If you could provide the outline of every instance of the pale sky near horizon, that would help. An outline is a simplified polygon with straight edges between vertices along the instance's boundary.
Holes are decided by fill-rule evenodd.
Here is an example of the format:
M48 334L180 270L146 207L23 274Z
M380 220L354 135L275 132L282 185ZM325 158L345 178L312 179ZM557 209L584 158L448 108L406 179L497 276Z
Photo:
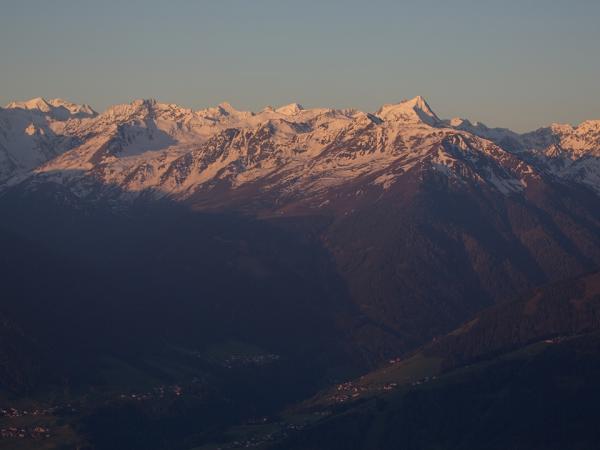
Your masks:
M555 122L575 123L600 116L600 0L453 0L390 1L264 0L169 0L102 0L0 0L0 104L41 96L91 104L97 110L138 98L152 98L197 109L227 101L239 109L259 110L266 106L298 102L308 107L352 107L373 112L381 105L422 94L441 118L465 117L494 126L506 126L522 132Z

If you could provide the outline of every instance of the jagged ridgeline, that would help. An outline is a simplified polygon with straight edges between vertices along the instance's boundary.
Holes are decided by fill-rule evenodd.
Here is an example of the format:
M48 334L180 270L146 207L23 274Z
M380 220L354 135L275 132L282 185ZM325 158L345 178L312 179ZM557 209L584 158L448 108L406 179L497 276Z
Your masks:
M80 198L92 196L113 197L117 194L124 202L145 195L205 201L201 194L210 191L215 204L231 203L236 193L251 188L269 192L273 198L267 208L282 208L300 200L306 207L321 208L327 191L359 181L367 187L390 188L400 175L426 167L445 176L453 183L477 183L505 194L519 192L541 178L549 176L584 185L598 192L600 180L598 163L600 136L600 121L587 121L576 127L556 124L530 133L520 134L461 119L440 120L421 96L400 103L385 105L372 114L350 109L340 110L323 108L307 109L295 103L276 109L268 108L256 113L238 111L226 102L215 108L196 111L151 100L137 100L130 104L116 105L99 114L86 105L77 105L61 100L34 99L27 102L13 102L0 111L0 181L7 184L51 182L68 184L72 192ZM228 196L214 194L224 190Z

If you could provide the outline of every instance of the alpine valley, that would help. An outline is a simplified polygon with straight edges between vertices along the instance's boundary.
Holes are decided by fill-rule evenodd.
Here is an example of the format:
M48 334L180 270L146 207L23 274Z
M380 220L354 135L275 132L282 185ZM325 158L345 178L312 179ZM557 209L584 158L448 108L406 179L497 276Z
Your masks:
M523 134L462 119L441 119L421 96L368 113L352 109L305 109L297 103L255 112L238 111L228 104L196 111L151 100L138 100L97 113L90 106L40 98L0 107L0 283L0 447L10 449L295 449L594 449L599 444L600 362L600 119L574 125L556 124Z

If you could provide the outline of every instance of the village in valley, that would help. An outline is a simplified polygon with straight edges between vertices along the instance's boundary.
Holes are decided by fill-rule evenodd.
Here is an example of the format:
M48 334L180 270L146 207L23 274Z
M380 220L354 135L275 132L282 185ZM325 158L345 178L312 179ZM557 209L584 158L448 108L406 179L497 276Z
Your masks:
M0 407L0 440L13 440L20 439L39 440L52 438L56 434L53 425L57 422L57 418L71 417L90 409L99 403L122 402L147 402L165 400L174 400L184 395L184 388L178 384L171 385L159 385L149 390L140 392L132 391L121 393L116 393L101 399L88 400L80 399L76 402L60 404L44 407L39 406L27 408L23 407ZM193 384L199 380L192 380Z

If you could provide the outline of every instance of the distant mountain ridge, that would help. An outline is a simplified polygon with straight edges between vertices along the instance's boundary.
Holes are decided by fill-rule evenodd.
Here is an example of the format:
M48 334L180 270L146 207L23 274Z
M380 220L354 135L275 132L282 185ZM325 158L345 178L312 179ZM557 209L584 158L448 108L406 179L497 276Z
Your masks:
M113 197L117 187L123 201L145 196L185 199L215 190L240 191L241 187L255 186L259 191L280 191L279 206L304 195L308 207L314 208L326 201L321 194L325 191L357 181L386 190L404 173L425 166L458 182L473 181L484 184L506 195L520 191L540 177L553 177L565 182L577 183L600 193L600 121L587 121L576 127L556 124L530 133L519 134L503 129L493 129L461 119L441 120L421 96L398 103L384 105L374 114L349 109L339 110L322 108L306 109L297 104L265 109L257 113L240 111L225 103L213 108L196 111L151 100L136 100L130 104L116 105L99 114L86 105L77 105L60 99L48 100L38 98L25 102L13 102L0 111L0 182L10 186L21 183L34 185L46 181L67 185L76 196Z

